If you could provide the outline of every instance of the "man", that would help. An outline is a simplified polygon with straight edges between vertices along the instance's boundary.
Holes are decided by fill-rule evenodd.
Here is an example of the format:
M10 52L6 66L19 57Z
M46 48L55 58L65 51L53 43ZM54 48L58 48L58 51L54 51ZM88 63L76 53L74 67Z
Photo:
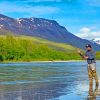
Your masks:
M98 78L96 72L96 65L95 52L93 50L91 45L89 44L87 45L86 46L86 51L85 55L82 54L80 50L78 50L78 52L82 58L86 59L88 64L88 68L87 66L88 70L88 74L89 78L90 88L92 88L91 86L93 86L93 77L95 80L96 85L94 86L98 87L99 85ZM90 90L91 90L92 89L90 89Z

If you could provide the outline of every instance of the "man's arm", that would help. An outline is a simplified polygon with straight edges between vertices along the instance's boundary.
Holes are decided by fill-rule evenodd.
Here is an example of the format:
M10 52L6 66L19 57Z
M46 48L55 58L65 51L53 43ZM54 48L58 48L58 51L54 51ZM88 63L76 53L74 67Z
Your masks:
M82 58L87 59L88 59L88 56L87 56L83 54L82 53L79 49L78 52L78 53Z

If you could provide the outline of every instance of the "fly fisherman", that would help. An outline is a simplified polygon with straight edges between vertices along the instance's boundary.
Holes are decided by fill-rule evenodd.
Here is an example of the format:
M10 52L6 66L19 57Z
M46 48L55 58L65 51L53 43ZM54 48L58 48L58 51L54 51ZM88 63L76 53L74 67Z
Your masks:
M87 45L86 46L86 53L83 55L79 49L78 51L79 55L83 58L87 60L88 66L87 65L89 79L90 88L92 88L93 86L93 77L95 80L95 86L98 87L99 85L98 79L96 71L96 65L95 52L93 50L91 45L89 44ZM90 90L91 90L92 89L90 89Z

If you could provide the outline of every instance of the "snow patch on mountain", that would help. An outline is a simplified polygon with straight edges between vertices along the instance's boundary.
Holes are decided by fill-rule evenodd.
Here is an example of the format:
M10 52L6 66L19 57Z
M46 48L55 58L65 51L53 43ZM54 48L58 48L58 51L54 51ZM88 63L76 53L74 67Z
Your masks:
M3 25L0 25L0 29L4 28L3 27Z

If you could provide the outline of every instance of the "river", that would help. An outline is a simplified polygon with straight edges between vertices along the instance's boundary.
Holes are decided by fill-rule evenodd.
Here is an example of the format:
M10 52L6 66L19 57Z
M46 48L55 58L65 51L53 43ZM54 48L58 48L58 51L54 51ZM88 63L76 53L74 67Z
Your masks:
M97 95L96 94L95 99L88 99L91 98L87 95L89 95L89 83L87 70L87 66L86 62L76 62L72 61L74 62L40 62L20 63L1 63L0 66L0 100L100 100L100 96L99 89ZM100 79L100 63L98 60L97 65L97 71L99 79ZM95 90L95 85L94 88Z

